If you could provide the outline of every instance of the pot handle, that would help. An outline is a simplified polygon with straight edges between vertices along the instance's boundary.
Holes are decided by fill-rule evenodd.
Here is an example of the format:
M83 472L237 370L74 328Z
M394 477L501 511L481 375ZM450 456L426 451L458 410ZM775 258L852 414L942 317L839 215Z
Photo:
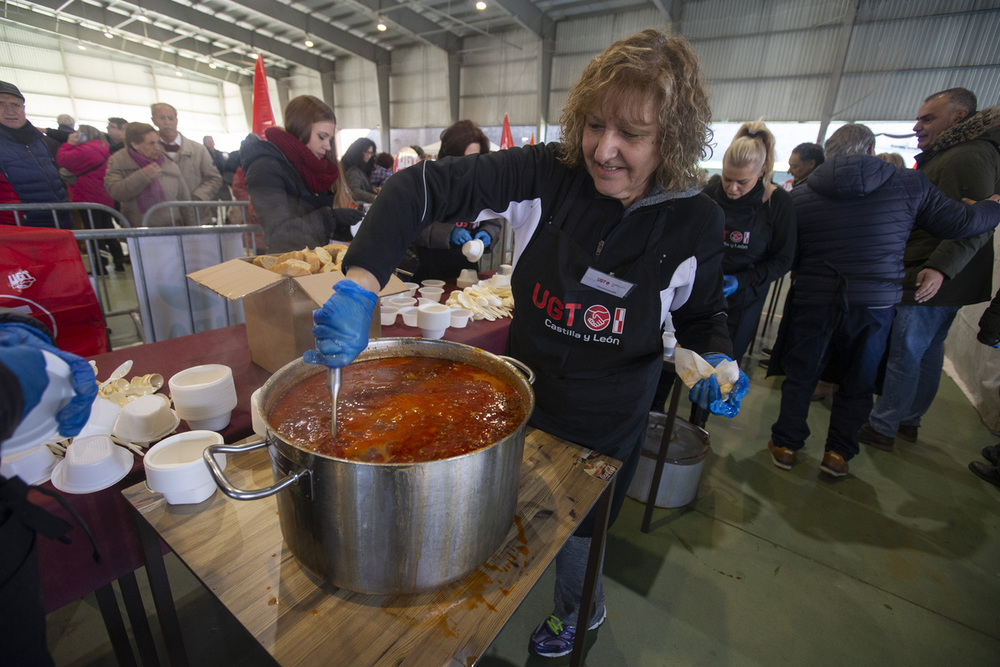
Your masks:
M522 362L521 361L511 357L503 355L496 355L500 358L512 365L525 376L529 384L533 385L535 378L535 374L532 369Z
M254 500L268 497L297 482L302 478L308 476L309 470L304 468L292 473L270 486L254 490L248 490L237 488L230 483L216 461L214 455L223 453L234 454L244 453L268 446L269 442L265 439L240 446L226 445L209 445L204 451L203 456L215 481L224 494L235 500Z

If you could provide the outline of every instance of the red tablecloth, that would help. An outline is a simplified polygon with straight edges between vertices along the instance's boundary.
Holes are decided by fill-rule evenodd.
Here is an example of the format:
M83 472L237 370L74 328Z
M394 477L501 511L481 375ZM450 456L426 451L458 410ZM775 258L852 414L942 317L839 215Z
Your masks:
M62 494L92 530L102 556L102 563L96 564L91 557L91 546L84 532L53 498L32 492L31 501L74 524L70 546L46 539L39 540L43 600L48 613L134 570L143 564L134 511L122 497L121 490L144 480L142 460L137 456L132 471L116 485L95 493L81 495ZM221 432L228 443L252 434L249 406L249 395L264 383L271 374L250 361L244 325L236 326L115 351L91 357L98 365L100 379L106 378L121 363L129 359L134 362L128 377L160 372L166 380L183 369L205 363L220 363L232 367L239 402L228 427ZM180 430L187 430L186 423L182 422ZM54 490L49 482L44 487Z

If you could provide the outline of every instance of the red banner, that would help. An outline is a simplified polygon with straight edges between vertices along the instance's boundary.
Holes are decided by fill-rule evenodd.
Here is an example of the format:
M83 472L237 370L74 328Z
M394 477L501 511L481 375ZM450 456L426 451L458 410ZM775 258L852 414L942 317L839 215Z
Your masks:
M264 66L263 57L258 57L256 61L253 90L253 124L252 131L263 139L265 129L276 125L275 119L270 101L267 80Z
M505 114L502 131L501 139L499 149L502 150L510 148L514 146L508 116L509 115Z

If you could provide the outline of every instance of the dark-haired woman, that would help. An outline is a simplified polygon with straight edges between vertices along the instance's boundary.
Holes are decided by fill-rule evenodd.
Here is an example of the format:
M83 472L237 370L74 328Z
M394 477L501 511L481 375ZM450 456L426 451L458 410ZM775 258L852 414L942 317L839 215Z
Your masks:
M463 269L478 269L478 262L468 261L462 251L463 244L476 238L483 242L485 252L492 251L502 234L502 223L498 217L480 221L449 223L435 223L424 229L412 247L420 261L412 280L419 282L424 279L437 279L452 280L458 277ZM442 131L438 159L471 155L484 155L489 153L490 142L481 129L472 120L461 120Z
M272 127L265 130L265 140L250 134L241 145L241 159L251 203L264 231L264 239L269 252L278 253L326 244L331 240L347 240L351 239L350 226L360 220L360 214L355 210L334 208L334 193L331 188L340 175L335 156L336 117L332 109L315 96L299 96L290 101L284 112L285 128Z
M376 148L374 142L366 138L359 138L350 145L342 158L342 163L346 171L345 175L352 197L355 201L370 204L374 202L377 191L372 185L370 179L375 163Z

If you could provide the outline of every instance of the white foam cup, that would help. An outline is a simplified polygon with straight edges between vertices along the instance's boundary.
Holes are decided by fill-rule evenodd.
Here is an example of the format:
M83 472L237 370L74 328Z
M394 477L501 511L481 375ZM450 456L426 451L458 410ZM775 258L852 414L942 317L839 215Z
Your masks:
M224 415L228 415L236 406L238 401L231 368L221 364L208 364L193 367L179 372L169 379L169 386L175 409L179 417L191 424L191 421L202 422L213 420L213 425ZM206 424L200 424L208 429Z
M476 262L481 258L485 250L485 246L482 240L478 239L473 239L463 244L462 249L463 254L469 262Z
M261 387L251 394L250 401L252 426L254 433L260 436L266 436L266 428L264 420L260 410L259 400L262 389Z
M513 269L512 265L508 264L501 264L499 268L499 273L502 275L506 275L508 276L512 274Z
M479 282L479 277L478 272L474 269L462 269L456 283L457 287L461 289L474 285Z
M424 338L437 339L442 337L450 323L451 315L451 309L447 306L437 303L419 306L417 314L418 325L421 330L421 334Z

